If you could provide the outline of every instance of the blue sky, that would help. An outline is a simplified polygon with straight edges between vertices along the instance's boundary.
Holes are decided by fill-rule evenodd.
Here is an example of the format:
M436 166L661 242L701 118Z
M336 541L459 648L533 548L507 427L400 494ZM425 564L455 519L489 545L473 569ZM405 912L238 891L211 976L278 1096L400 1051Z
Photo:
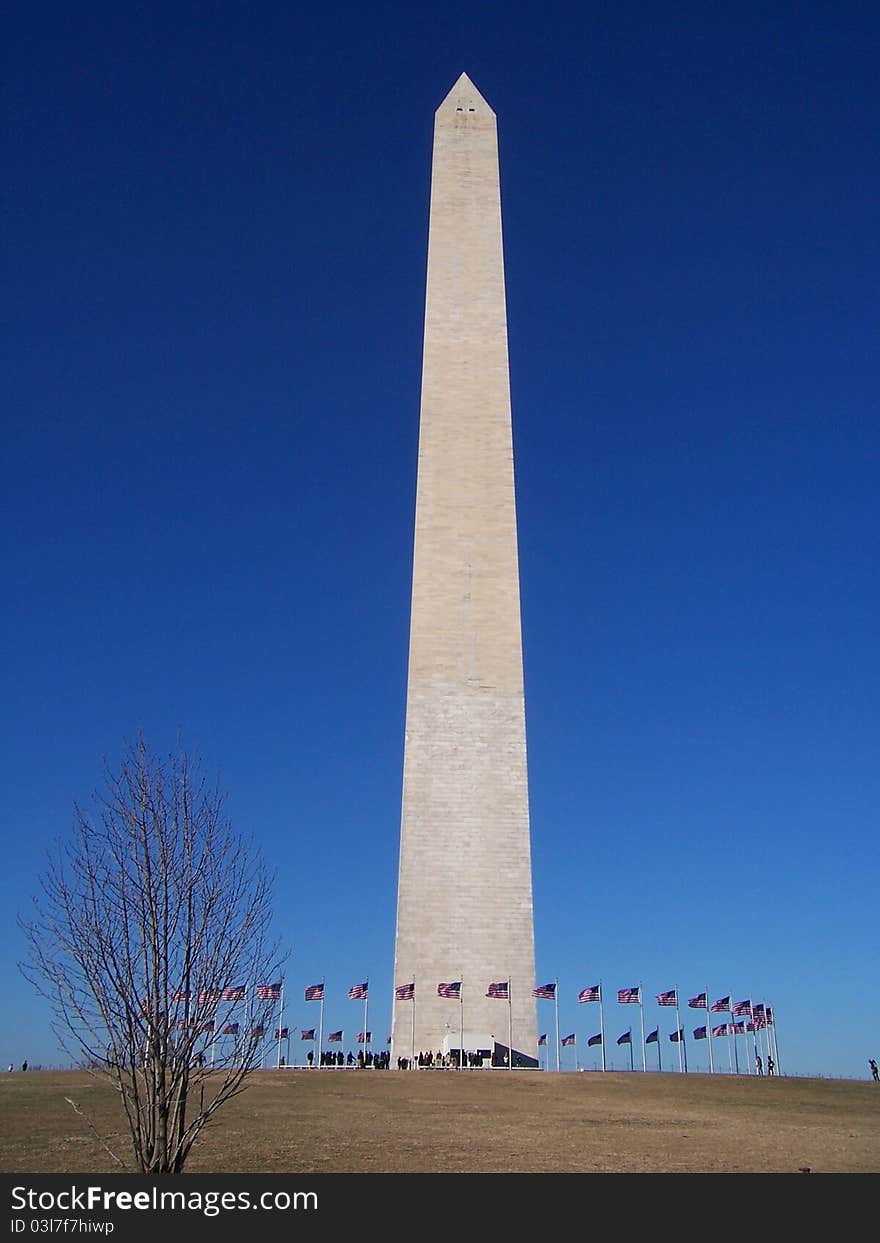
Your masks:
M0 1059L58 1062L45 1011L15 968L24 948L14 920L35 890L45 848L141 727L154 749L169 750L179 732L221 776L235 825L255 835L277 872L278 929L291 945L286 1023L315 1026L303 987L326 978L325 1030L358 1031L364 1014L346 990L369 976L371 1029L381 1044L390 1018L432 113L465 70L498 114L520 548L538 982L559 978L561 1035L576 1030L583 1065L598 1016L576 993L602 979L608 1000L621 986L764 999L775 1008L785 1072L866 1077L878 1043L878 535L877 136L880 12L869 4L541 5L290 5L20 6L5 28L4 416L3 937L5 1020ZM639 1013L606 1001L609 1053L628 1066L613 1041ZM675 1023L649 1000L645 1028ZM553 1032L552 1004L539 1002L539 1029ZM705 1069L705 1046L690 1044L690 1068Z

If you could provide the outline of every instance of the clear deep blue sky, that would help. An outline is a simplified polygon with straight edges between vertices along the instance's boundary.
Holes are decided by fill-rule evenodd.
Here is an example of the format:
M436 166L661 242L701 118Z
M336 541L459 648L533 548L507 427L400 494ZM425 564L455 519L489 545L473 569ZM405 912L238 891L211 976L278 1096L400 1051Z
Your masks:
M4 25L3 644L3 1061L60 1062L43 1007L16 971L24 947L14 919L35 889L44 851L140 727L152 748L170 750L179 731L221 777L236 827L254 833L277 870L278 929L291 945L286 1021L293 1029L318 1023L301 990L326 976L325 1030L344 1027L349 1048L364 1016L346 990L369 976L374 1042L383 1045L390 1017L425 267L433 112L464 69L498 113L519 523L538 983L559 978L561 1035L576 1030L583 1065L599 1015L575 995L602 979L611 1059L629 1065L613 1041L639 1013L612 1000L618 988L644 984L648 1031L659 1020L670 1065L673 1016L652 1003L662 989L768 1001L776 1010L783 1071L864 1078L880 1049L877 913L878 706L878 150L880 11L875 4L564 4L443 5L19 5ZM554 1033L553 1005L539 1002L539 1029ZM691 1069L705 1068L705 1045L689 1045Z

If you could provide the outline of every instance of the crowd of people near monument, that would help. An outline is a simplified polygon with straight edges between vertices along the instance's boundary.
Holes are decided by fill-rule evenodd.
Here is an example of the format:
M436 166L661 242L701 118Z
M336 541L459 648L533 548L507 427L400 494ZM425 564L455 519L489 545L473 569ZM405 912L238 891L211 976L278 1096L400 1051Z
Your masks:
M321 1052L319 1060L319 1067L327 1068L388 1069L390 1065L390 1053L386 1051L376 1052L359 1050L356 1057L350 1050L346 1055L343 1051L330 1050ZM315 1065L315 1053L310 1049L306 1056L307 1066L312 1069Z
M397 1068L402 1070L417 1069L459 1069L459 1049L453 1049L445 1054L439 1050L435 1051L419 1052L415 1058L397 1057ZM464 1066L473 1069L496 1065L491 1055L485 1050L464 1050Z
M322 1052L317 1064L321 1068L390 1069L390 1051L366 1052L359 1050L356 1056L350 1051L346 1054L340 1050ZM396 1063L398 1070L424 1069L459 1069L459 1051L454 1049L444 1055L440 1050L421 1052L414 1058L398 1057ZM464 1067L476 1069L494 1065L507 1065L507 1054L496 1063L486 1050L474 1050L464 1052ZM310 1050L306 1056L307 1066L312 1069L316 1064L316 1054Z

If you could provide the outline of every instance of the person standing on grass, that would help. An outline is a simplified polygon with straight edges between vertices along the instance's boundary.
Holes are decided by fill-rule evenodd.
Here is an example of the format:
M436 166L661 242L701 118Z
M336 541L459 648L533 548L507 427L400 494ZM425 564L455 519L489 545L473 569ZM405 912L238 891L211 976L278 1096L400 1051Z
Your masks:
M756 1062L757 1074L762 1077L763 1074L763 1064L761 1056L757 1054L756 1058Z
M878 1064L874 1058L869 1058L869 1066L872 1072L872 1077L875 1082L880 1081L880 1072L878 1072Z

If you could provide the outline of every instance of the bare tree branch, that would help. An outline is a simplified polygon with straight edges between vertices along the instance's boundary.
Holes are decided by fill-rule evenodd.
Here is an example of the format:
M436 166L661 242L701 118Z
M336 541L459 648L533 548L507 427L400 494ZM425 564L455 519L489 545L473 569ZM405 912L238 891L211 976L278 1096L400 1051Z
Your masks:
M99 1134L89 1118L71 1098L65 1097L65 1099L79 1116L83 1118L100 1144L114 1161L124 1170L125 1168L124 1164L120 1159L109 1147Z
M254 843L232 832L218 785L209 785L199 762L180 747L163 762L150 754L142 736L126 749L118 773L105 768L104 784L88 810L75 806L72 839L51 849L30 920L20 919L29 948L20 970L52 1005L54 1030L66 1051L95 1072L108 1076L120 1094L128 1122L137 1169L152 1174L180 1172L199 1133L225 1101L245 1089L247 1077L259 1064L264 1032L272 1018L273 1002L258 999L257 985L279 982L285 958L272 934L272 880Z

